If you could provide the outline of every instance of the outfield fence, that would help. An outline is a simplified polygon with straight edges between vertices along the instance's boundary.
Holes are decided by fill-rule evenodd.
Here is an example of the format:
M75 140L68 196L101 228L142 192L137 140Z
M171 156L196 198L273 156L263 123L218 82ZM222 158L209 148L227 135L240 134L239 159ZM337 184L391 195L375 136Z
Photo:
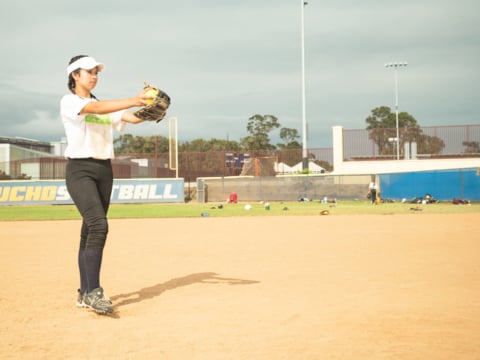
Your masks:
M186 151L178 153L178 172L170 169L169 153L127 154L118 155L113 162L114 176L119 179L138 178L173 178L177 176L188 182L195 182L197 178L248 175L257 176L290 175L302 173L302 148L292 149L254 150L230 151L226 150L198 152ZM480 157L480 125L464 125L460 126L444 126L413 128L400 128L400 138L399 142L401 159L414 159L419 160L428 159ZM53 180L64 178L66 161L63 157L46 155L35 148L34 156L26 156L26 148L19 148L20 143L13 142L14 149L7 152L0 147L0 180L11 179ZM344 161L391 160L396 158L395 128L384 128L380 129L342 129ZM334 148L308 148L310 174L330 173L333 169ZM268 166L263 161L261 167L248 166L256 171L245 173L246 164L259 158L266 159L273 159Z

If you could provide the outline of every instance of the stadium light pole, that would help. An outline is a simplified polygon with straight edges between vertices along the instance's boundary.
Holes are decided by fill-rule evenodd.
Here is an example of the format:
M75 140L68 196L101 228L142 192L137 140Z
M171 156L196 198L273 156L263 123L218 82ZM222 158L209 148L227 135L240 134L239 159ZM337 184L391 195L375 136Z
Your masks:
M397 160L401 159L400 158L400 153L399 146L400 148L399 140L400 142L399 135L399 121L398 116L399 118L398 101L398 68L401 67L405 67L408 65L407 62L393 62L391 63L387 63L386 62L385 67L394 69L395 91L395 100L396 122L396 138L395 140L396 144L396 148Z
M306 109L306 102L305 95L306 91L305 80L305 46L304 23L304 9L308 2L304 0L300 0L301 2L301 50L302 72L302 130L303 134L302 145L302 169L307 171L308 167L308 159L307 136L307 132Z

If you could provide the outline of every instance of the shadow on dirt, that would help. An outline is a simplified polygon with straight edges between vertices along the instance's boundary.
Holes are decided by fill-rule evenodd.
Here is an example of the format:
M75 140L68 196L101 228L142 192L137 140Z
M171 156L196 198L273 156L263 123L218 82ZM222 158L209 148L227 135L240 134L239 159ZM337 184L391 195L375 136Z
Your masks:
M177 278L172 279L166 282L143 288L137 291L111 296L109 297L114 303L114 307L117 308L157 297L166 291L198 283L211 284L242 285L246 285L259 283L259 281L222 277L215 273L211 272L205 272L203 273L197 273Z

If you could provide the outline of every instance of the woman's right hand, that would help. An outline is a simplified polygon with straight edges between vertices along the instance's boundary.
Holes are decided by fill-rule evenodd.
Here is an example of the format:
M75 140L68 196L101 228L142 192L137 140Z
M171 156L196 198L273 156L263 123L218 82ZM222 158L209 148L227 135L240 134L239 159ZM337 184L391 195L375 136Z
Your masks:
M151 87L147 87L143 89L137 97L139 98L139 105L136 106L144 106L152 103L155 98L155 97L152 93L148 94L146 94L155 88Z

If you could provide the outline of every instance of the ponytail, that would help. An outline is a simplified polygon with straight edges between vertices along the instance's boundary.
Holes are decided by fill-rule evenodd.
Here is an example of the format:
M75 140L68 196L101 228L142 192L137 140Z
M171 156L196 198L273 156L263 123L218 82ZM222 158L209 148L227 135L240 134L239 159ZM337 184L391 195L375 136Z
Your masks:
M73 72L68 75L68 80L67 84L68 88L71 92L75 94L75 86L76 84L74 79L73 78L72 73L79 73L80 69L75 69ZM69 62L69 65L73 63L79 59L85 57L89 56L87 55L78 55L73 57L72 57Z

